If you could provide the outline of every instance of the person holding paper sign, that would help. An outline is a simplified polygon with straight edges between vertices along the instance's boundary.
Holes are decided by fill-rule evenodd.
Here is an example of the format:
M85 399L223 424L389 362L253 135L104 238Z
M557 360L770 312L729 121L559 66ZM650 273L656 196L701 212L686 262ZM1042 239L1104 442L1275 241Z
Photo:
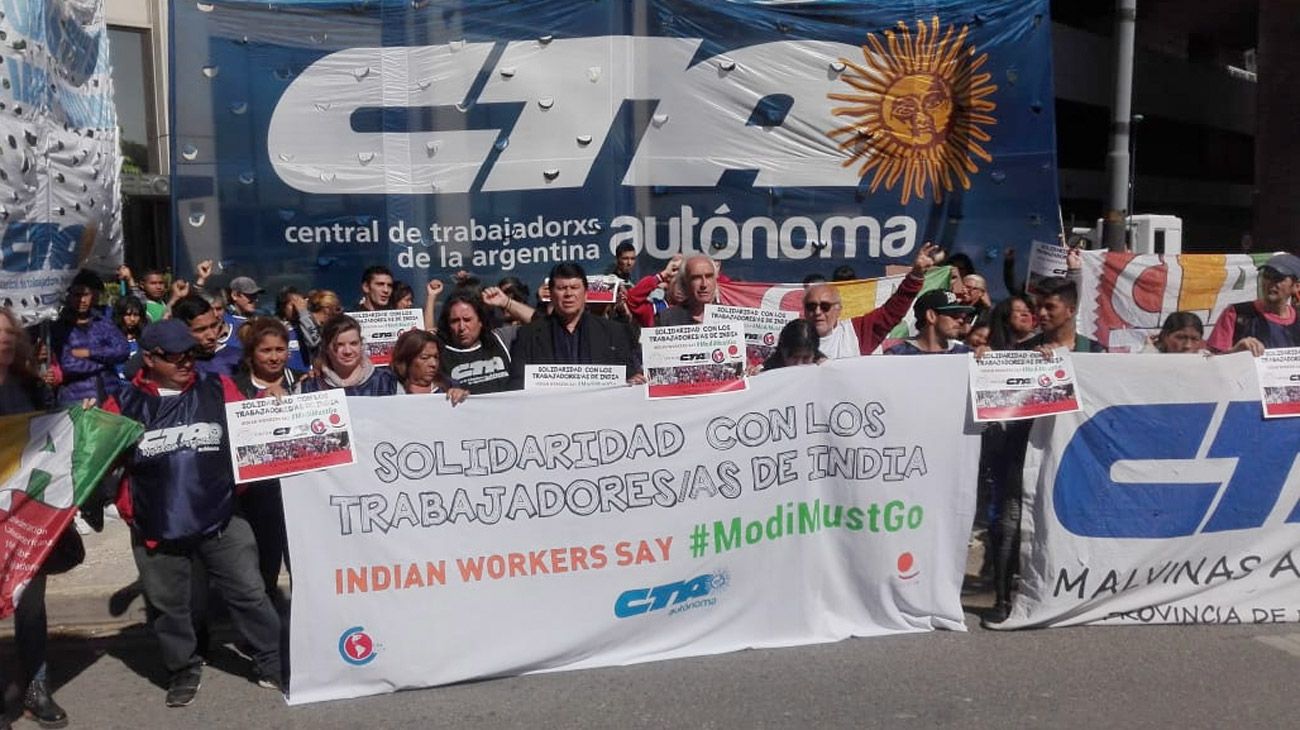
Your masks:
M234 377L235 385L244 397L250 399L288 396L301 375L287 367L289 356L289 332L282 322L272 317L254 317L241 326L238 332L244 354L241 371ZM241 488L237 496L239 513L247 519L257 542L259 571L269 598L282 616L282 620L287 619L287 601L278 586L281 565L290 566L280 482L276 479L248 484Z
M296 392L307 393L334 388L343 388L348 396L384 396L397 394L397 379L388 368L375 367L366 354L359 322L343 313L329 320L322 329L320 354L314 365L314 374L298 382Z
M636 357L630 330L624 324L594 316L586 311L587 278L584 269L577 263L567 262L552 267L549 279L553 311L545 317L537 317L520 331L511 352L510 381L512 389L523 389L526 366L532 364L602 364L627 366L628 384L640 384L645 382L640 363Z

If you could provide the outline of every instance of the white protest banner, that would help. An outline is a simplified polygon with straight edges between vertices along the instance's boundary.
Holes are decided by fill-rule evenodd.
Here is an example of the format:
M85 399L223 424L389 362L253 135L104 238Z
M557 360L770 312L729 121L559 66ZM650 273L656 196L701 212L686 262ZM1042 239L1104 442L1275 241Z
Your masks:
M1067 277L1069 273L1067 259L1068 248L1057 243L1045 243L1034 240L1031 245L1031 251L1026 289L1030 293L1036 292L1039 281L1049 278Z
M969 356L969 382L975 420L979 422L1017 420L1080 410L1080 405L1070 352L1064 349L1056 349L1049 358L1036 351L1010 351L988 352L979 358Z
M646 397L651 399L694 396L743 390L747 388L745 348L743 326L737 322L648 328L641 331L642 360L647 380Z
M360 311L346 313L360 324L363 342L369 358L374 365L387 366L391 360L392 351L398 338L407 330L424 328L423 313L419 308L386 310Z
M354 466L292 477L283 489L294 572L291 705L528 672L588 668L941 628L964 631L960 592L973 513L979 438L964 431L964 365L959 358L928 358L852 358L813 368L788 368L755 377L752 389L726 398L645 401L634 388L471 398L457 407L410 397L351 399L356 429L365 441Z
M278 398L266 398L227 403L225 407L230 441L230 455L237 483L276 478L313 470L351 464L355 461L353 434L347 399L341 388Z
M705 306L703 324L718 324L726 322L738 322L742 324L745 338L747 364L751 366L762 364L775 350L780 333L788 322L798 317L798 313L793 311L777 310L709 304Z
M1274 623L1300 621L1300 483L1293 471L1300 448L1300 419L1262 419L1250 354L1209 357L1197 355L1075 355L1078 379L1089 394L1083 411L1036 422L1026 459L1020 585L1009 620L997 628L1093 625Z
M627 385L626 365L566 364L539 365L529 364L525 366L524 390L566 389L573 388L595 388Z
M1256 367L1264 416L1268 418L1289 417L1300 416L1300 348L1277 348L1266 350L1263 356L1254 359Z

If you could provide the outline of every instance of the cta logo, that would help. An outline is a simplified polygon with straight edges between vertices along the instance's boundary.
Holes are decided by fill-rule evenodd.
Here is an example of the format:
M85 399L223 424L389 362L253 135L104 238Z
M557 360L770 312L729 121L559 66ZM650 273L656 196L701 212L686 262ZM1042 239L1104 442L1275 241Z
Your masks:
M625 618L670 608L671 615L698 608L709 607L716 604L717 594L724 590L730 582L729 576L724 570L710 574L704 574L688 580L665 584L651 588L635 588L624 592L615 600L614 613L617 618Z
M373 661L377 655L374 640L361 626L355 626L344 631L339 640L338 647L340 655L345 662L354 666L363 666Z
M1300 524L1300 504L1279 504L1284 486L1300 451L1300 423L1295 419L1262 419L1258 400L1226 403L1149 404L1112 406L1097 413L1077 429L1062 454L1053 485L1053 506L1058 521L1070 532L1085 537L1158 539L1257 528L1268 522ZM1223 414L1215 430L1211 430L1218 410ZM1199 458L1203 441L1210 445Z
M690 353L685 353L679 356L679 361L686 362L694 362L706 360L709 356L705 353L701 352L694 352Z

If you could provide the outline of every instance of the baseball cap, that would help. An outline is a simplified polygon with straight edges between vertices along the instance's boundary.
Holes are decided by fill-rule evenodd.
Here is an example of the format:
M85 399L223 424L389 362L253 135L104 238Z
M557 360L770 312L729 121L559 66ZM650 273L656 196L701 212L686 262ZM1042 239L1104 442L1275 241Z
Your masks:
M1265 263L1258 268L1263 269L1270 269L1284 276L1290 276L1300 281L1300 257L1289 253L1282 253L1273 256Z
M254 295L263 293L265 290L257 285L254 279L244 276L240 276L231 280L228 288L233 292L237 292L246 295Z
M962 303L953 292L949 291L936 289L923 293L917 297L913 309L915 317L919 320L923 319L926 312L932 310L946 314L970 313L974 311L973 307Z
M139 345L142 352L156 352L160 351L166 354L177 354L187 352L198 347L198 343L191 333L187 325L176 319L168 319L147 325L140 336Z

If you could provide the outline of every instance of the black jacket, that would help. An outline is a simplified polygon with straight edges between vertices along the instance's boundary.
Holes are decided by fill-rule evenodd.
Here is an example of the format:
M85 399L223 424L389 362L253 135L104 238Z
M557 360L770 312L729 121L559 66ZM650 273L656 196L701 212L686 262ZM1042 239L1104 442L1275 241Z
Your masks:
M640 359L629 328L624 324L584 313L578 323L579 351L578 364L626 365L628 378L641 372ZM566 364L556 356L554 344L555 328L563 326L555 317L538 317L519 331L511 350L511 389L523 389L525 365L554 364Z

